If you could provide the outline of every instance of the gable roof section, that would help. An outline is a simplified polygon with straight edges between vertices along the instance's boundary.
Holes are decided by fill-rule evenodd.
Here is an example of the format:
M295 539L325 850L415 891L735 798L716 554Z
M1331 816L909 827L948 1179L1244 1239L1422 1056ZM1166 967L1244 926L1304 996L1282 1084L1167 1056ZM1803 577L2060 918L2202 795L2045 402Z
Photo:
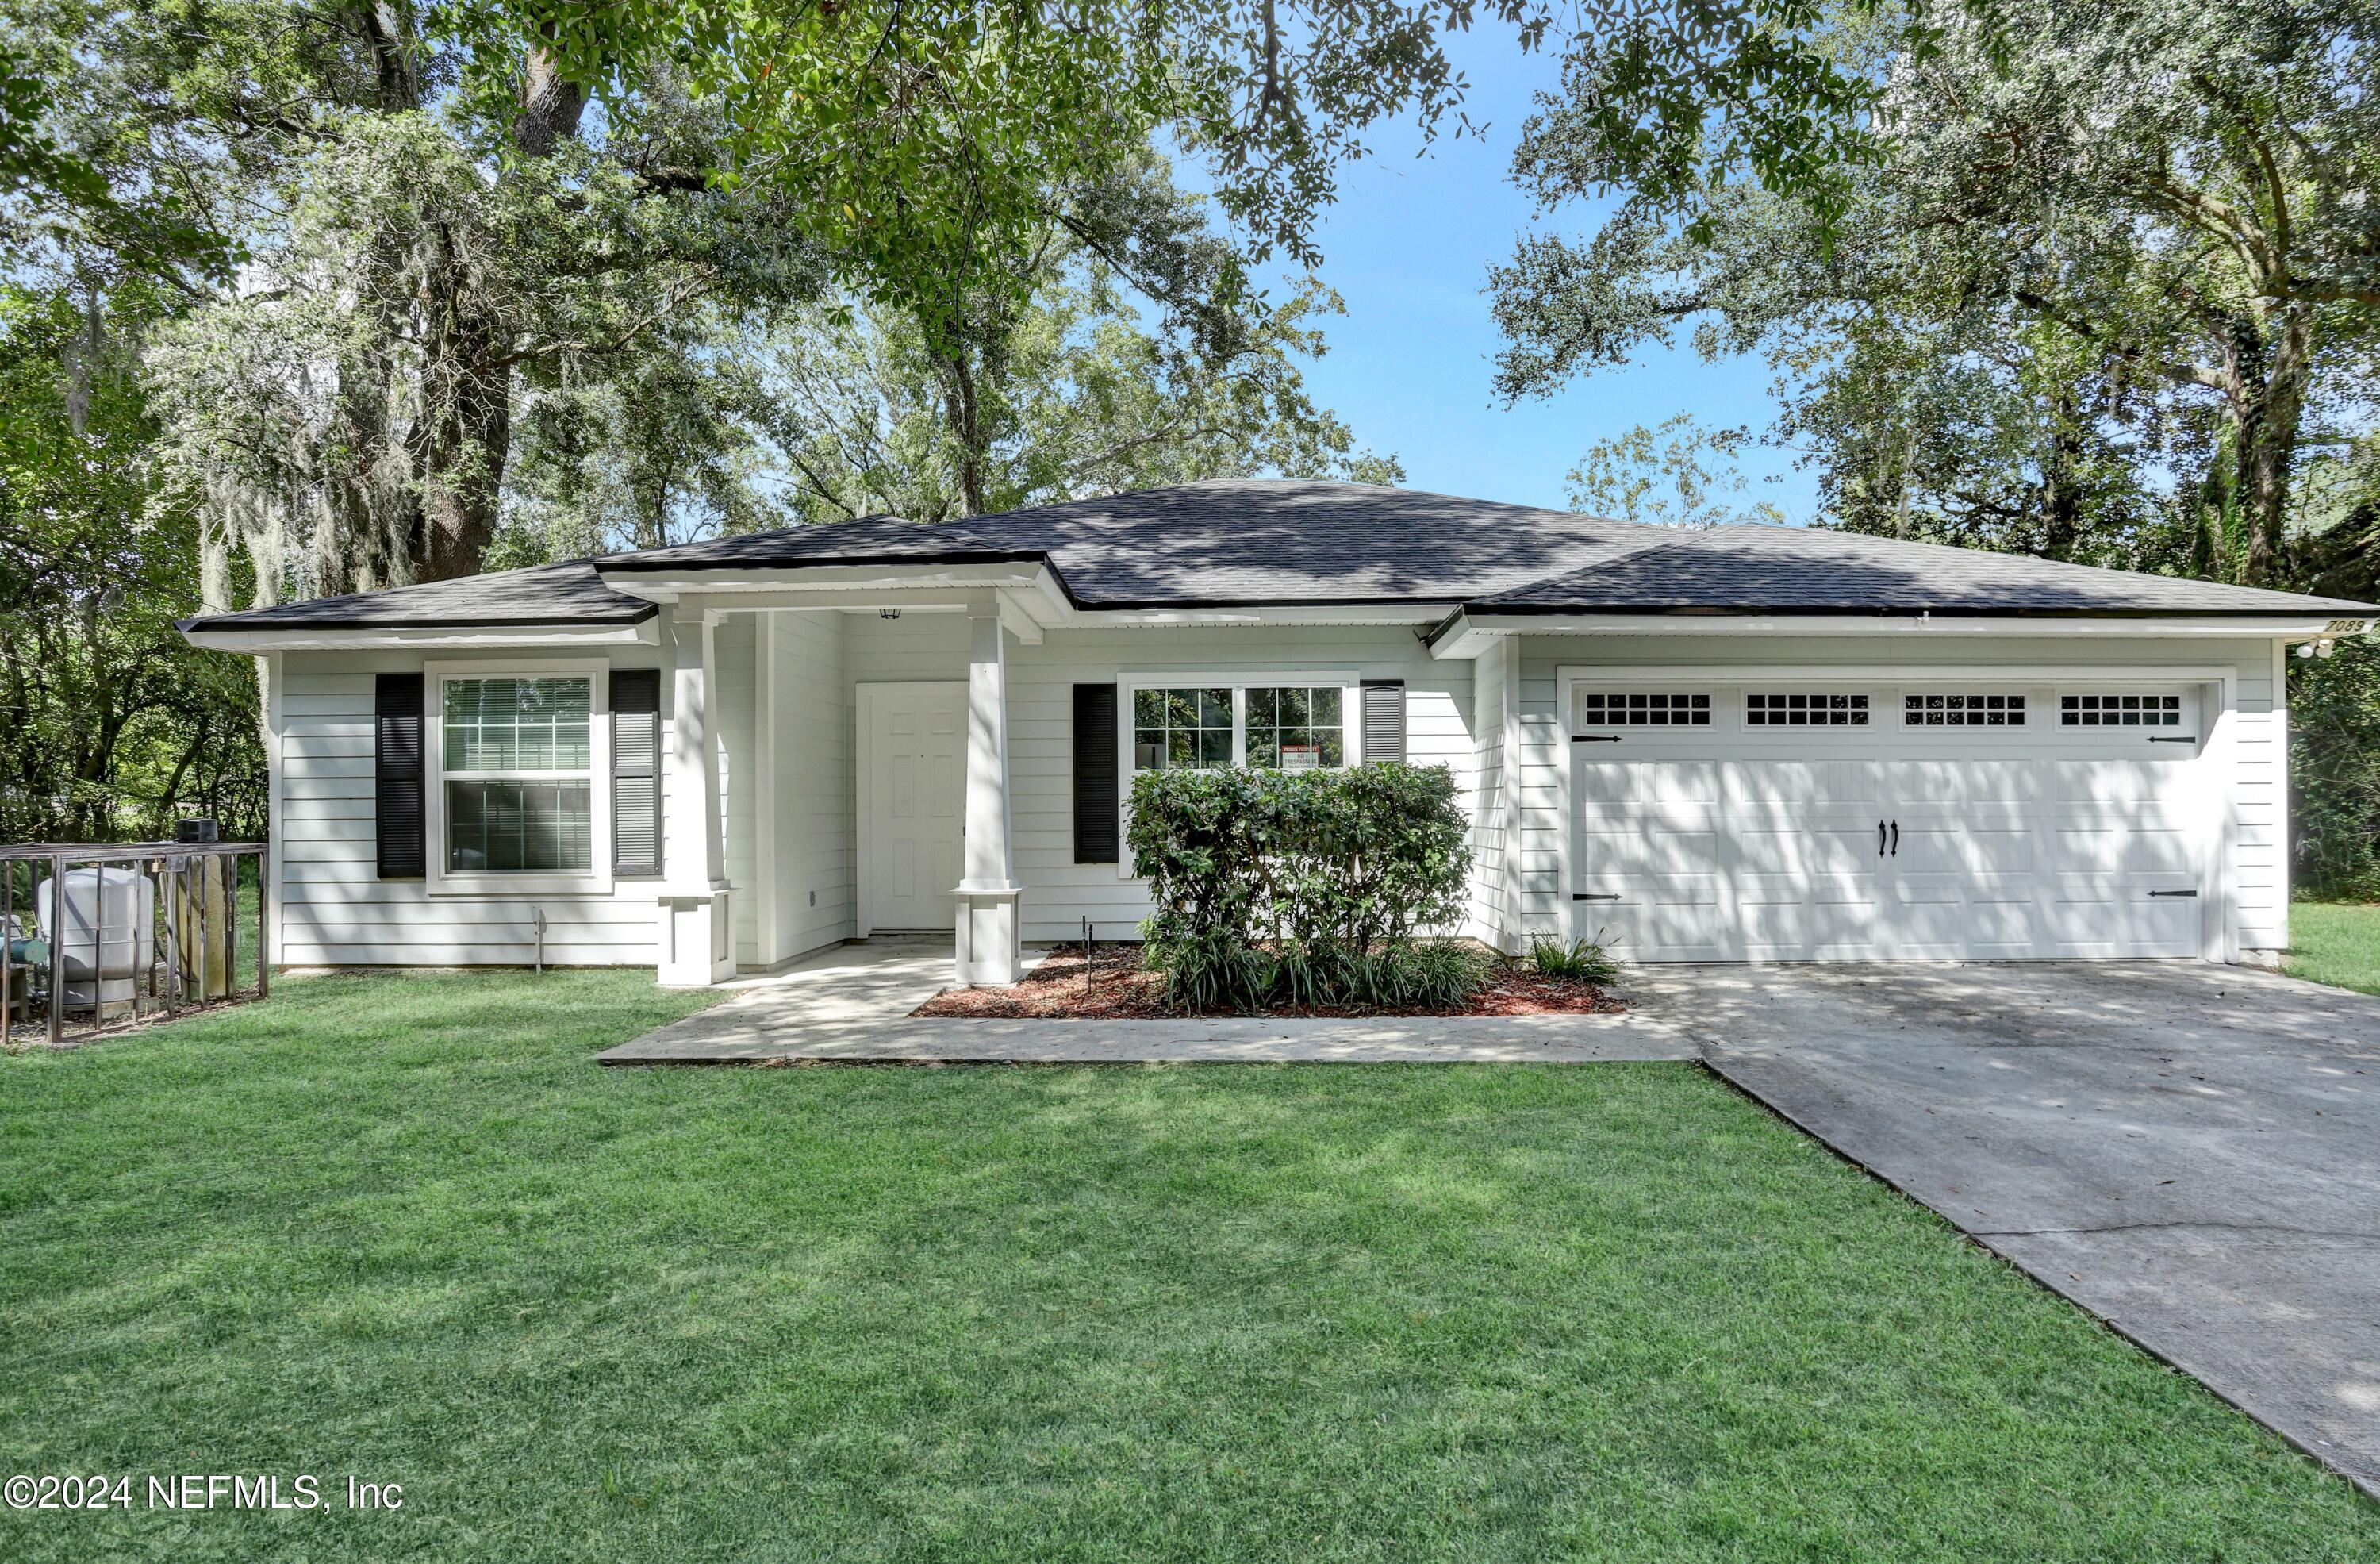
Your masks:
M1456 603L1591 565L1673 534L1645 526L1517 506L1369 485L1299 481L1214 481L924 526L882 517L755 534L600 560L602 573L625 580L638 573L833 564L973 563L1047 558L1078 606L1104 609L1363 603Z
M1475 612L1940 613L1948 615L2158 615L2372 614L2371 605L2309 595L2049 561L2033 557L1818 530L1744 525L1669 534L1658 544L1594 568L1534 581L1471 602Z
M1569 615L1683 613L2380 617L2371 605L1807 529L1742 526L1690 532L1406 490L1316 481L1215 481L929 525L878 516L193 619L186 631L637 625L658 610L632 590L640 575L824 567L1046 562L1078 608L1164 609L1275 605L1389 604L1459 605L1479 614Z

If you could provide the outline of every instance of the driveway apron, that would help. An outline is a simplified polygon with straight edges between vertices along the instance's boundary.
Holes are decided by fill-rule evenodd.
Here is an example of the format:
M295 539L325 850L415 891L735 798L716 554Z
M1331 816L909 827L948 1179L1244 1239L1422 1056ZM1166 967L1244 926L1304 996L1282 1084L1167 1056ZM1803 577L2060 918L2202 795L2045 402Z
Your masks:
M1678 1019L1719 1074L2380 1497L2380 1000L2247 969L2178 962L1648 969L1630 988L1639 1014Z

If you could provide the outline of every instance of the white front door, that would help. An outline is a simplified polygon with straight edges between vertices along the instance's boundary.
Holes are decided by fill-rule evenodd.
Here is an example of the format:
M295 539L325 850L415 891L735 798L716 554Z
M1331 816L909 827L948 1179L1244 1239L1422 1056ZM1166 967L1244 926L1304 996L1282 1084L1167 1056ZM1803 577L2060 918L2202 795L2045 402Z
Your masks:
M861 683L859 695L860 934L884 930L953 930L955 907L950 892L962 879L967 686L964 681Z
M1572 690L1572 930L1639 959L1913 959L2067 957L2191 957L2202 952L2213 796L2198 693L2181 687L2105 689L2080 673L2070 680L1964 689L1732 685L1645 693L1617 678Z

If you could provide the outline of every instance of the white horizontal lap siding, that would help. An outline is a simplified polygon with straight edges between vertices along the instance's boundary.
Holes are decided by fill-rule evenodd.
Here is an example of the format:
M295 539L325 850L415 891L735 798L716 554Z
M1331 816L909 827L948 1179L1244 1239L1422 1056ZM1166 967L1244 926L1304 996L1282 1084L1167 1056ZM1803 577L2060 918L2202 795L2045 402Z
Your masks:
M281 909L275 959L290 966L512 965L530 963L537 955L534 919L541 908L549 924L543 954L549 964L650 966L654 963L657 914L652 882L619 879L606 895L430 897L422 881L378 878L373 747L374 676L382 673L420 673L425 662L452 654L294 652L282 654L280 797L275 822ZM610 660L617 666L658 666L656 648L611 648ZM605 654L573 648L566 654L584 661ZM437 718L433 695L425 720Z
M2289 883L2287 855L2288 758L2285 683L2279 678L2281 661L2262 646L2242 659L2235 717L2234 753L2236 900L2240 944L2243 951L2278 951L2288 947Z
M776 721L776 863L761 867L766 883L755 886L756 894L778 898L778 947L764 958L773 964L852 936L855 928L856 808L856 716L849 692L845 627L860 620L839 613L786 611L777 614L774 636Z
M1521 688L1524 740L1524 917L1532 930L1560 927L1568 888L1560 885L1561 770L1570 764L1564 717L1559 709L1558 670L1564 667L1609 669L1616 678L1654 669L1673 676L1697 666L1741 666L1765 664L1872 670L1887 684L1895 666L1942 666L2005 669L2011 683L2054 669L2058 685L2086 684L2092 666L2202 668L2223 664L2235 669L2231 742L2233 916L2239 945L2245 950L2273 950L2287 945L2286 715L2276 709L2275 659L2268 641L2206 638L2091 639L1912 635L1874 638L1533 636L1523 638Z
M1022 898L1023 937L1029 941L1077 939L1086 915L1099 924L1101 938L1133 938L1151 909L1143 886L1113 866L1074 862L1072 687L1078 682L1147 681L1171 669L1195 675L1286 674L1308 670L1406 681L1408 760L1416 764L1446 763L1454 772L1466 814L1471 813L1479 759L1472 734L1473 671L1469 662L1433 662L1410 627L1248 627L1051 631L1040 646L1009 645L1007 669L1012 819L1017 877L1026 887ZM1119 709L1119 722L1129 725L1130 712Z

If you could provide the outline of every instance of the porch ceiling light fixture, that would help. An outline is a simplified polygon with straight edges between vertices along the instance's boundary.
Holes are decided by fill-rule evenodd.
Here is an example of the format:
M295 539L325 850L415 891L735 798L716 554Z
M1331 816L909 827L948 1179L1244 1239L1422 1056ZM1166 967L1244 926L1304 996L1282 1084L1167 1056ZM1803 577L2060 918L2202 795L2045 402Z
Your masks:
M898 608L880 608L879 611L880 618L888 621L898 620L902 616L902 610Z

